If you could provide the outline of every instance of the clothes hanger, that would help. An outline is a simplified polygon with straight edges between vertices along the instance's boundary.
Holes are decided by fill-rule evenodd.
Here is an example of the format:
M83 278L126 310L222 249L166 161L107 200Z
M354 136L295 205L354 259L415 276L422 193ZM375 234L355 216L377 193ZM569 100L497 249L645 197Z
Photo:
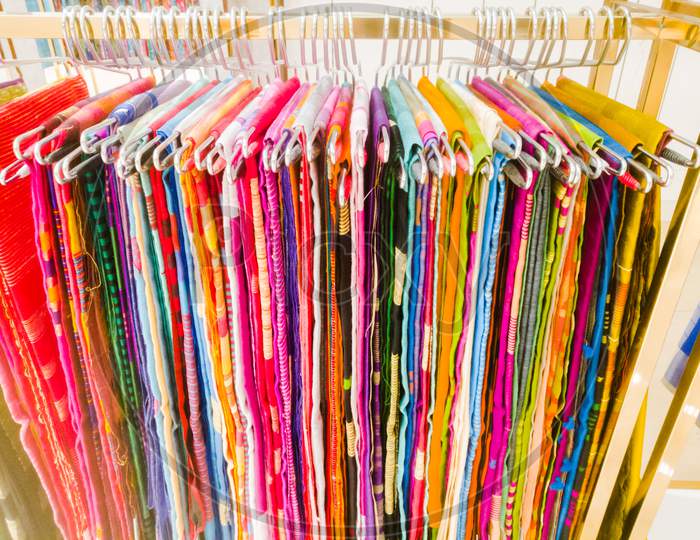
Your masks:
M179 144L181 132L177 129L188 119L192 119L200 117L210 108L218 104L218 99L223 94L237 86L241 78L237 78L225 83L221 83L215 86L200 96L176 115L170 122L174 124L171 134L161 141L158 136L154 139L160 141L153 151L152 157L154 167L161 171L173 165L178 152L182 153L182 146Z
M414 123L413 128L418 138L415 146L421 146L414 154L413 147L409 148L404 147L405 154L404 177L400 182L402 189L406 187L404 183L405 178L409 176L409 172L406 166L411 160L411 171L419 183L426 184L429 170L426 159L423 144ZM412 115L409 111L409 107L397 80L393 78L386 87L392 103L393 107L397 114L401 114L405 112ZM413 154L418 158L417 162L412 159Z
M592 9L588 6L581 8L579 14L587 17L586 28L586 34L587 36L585 49L578 62L574 61L571 65L571 67L582 67L586 65L589 54L595 40L595 15Z
M389 26L389 14L387 9L385 9L383 21L382 32L382 43L380 57L380 63L378 67L375 72L374 83L374 87L379 87L379 76L381 71L386 64L388 44Z
M467 73L466 80L470 82L476 72L476 67L483 64L485 55L486 30L485 11L479 8L474 8L473 13L477 18L477 40L474 58L471 66Z
M549 64L549 59L554 48L553 44L552 49L549 52L547 58L548 67L545 73L545 80L548 80L551 70L560 67L560 75L565 63L567 44L568 46L568 19L565 11L561 7L550 8L554 19L554 25L553 32L555 36L558 35L561 42L559 58L555 61ZM552 40L554 44L556 40Z
M228 38L230 42L229 47L229 52L234 54L237 64L238 70L248 77L253 78L244 64L241 49L241 40L239 31L238 14L237 8L233 7L228 12L230 31ZM235 63L231 64L229 61L230 57L227 53L222 53L224 60L224 66L231 74L235 68Z
M475 113L475 118L482 118L497 126L498 131L491 142L495 150L512 160L519 158L522 150L522 140L519 134L512 129L502 121L494 109L481 99L462 83L448 83L453 90L457 93L466 106ZM502 138L503 133L513 142L515 146L512 146ZM484 126L481 126L483 131Z
M553 167L557 167L561 164L562 156L564 152L557 140L550 133L544 132L539 135L545 142L542 144L536 141L523 130L519 130L518 134L523 140L528 142L533 148L534 152L537 156L531 166L536 163L536 168L542 172L546 163L550 163ZM485 98L489 100L495 107L500 107L495 100L504 99L515 107L511 111L506 111L509 115L514 114L521 114L528 115L529 113L519 104L492 80L488 81L478 79L472 82L473 87ZM546 150L544 144L548 144Z
M501 55L498 62L501 68L497 75L497 80L502 81L505 76L511 71L513 62L513 54L516 38L516 29L517 23L513 8L509 7L507 8L498 8L497 13L499 13L501 18L501 29L503 36L503 40L501 48ZM507 39L508 45L507 53L505 43Z
M131 134L129 140L125 141L120 154L118 168L124 171L129 171L134 168L139 172L147 172L152 166L152 151L161 141L156 131L178 113L214 88L216 84L212 82L208 83L201 79L198 83L194 83L176 99L165 104L162 111L151 123L140 130Z
M494 50L498 32L499 19L497 9L493 7L486 8L486 19L487 51L485 55L484 68L484 75L489 76L491 71L491 67L498 64L498 59L500 55L498 51L494 55Z
M151 12L151 19L150 23L151 33L151 39L150 43L156 63L160 69L161 73L161 81L166 81L167 75L164 66L169 55L169 53L164 45L163 37L164 33L164 25L163 18L164 10L162 6L155 6Z
M430 76L430 70L432 66L436 66L436 74L439 70L439 67L442 62L444 39L442 18L438 10L433 16L426 8L423 13L425 19L426 35L426 54L425 58L426 72L426 76ZM419 91L418 88L414 87L414 92L421 100L425 109L429 111L433 117L433 123L438 125L442 128L439 137L440 144L444 156L446 156L450 165L450 173L453 177L456 173L457 165L456 157L450 142L445 128L437 112L427 101ZM474 169L474 160L470 150L461 136L458 141L467 162L470 174L472 174ZM437 54L437 58L435 64L432 60L432 34L433 18L437 18L438 39Z
M221 39L221 33L220 14L217 9L200 8L199 18L200 30L203 36L203 40L208 47L214 66L214 76L219 79L224 78L218 70L226 68L226 60Z
M458 118L461 125L456 128L454 125L449 128L454 131L451 145L446 133L442 142L450 145L451 156L454 160L454 169L451 162L450 172L453 177L456 172L457 166L457 154L462 154L462 162L466 163L466 170L470 175L474 173L475 169L475 163L473 155L465 140L465 136L469 138L469 133L459 113L452 105L449 101L427 77L423 77L418 85L419 95L426 103L426 107L429 106L449 125L451 121L448 110L454 111L454 116ZM438 114L437 110L445 111L445 114Z
M334 11L329 15L330 19L328 27L329 31L329 44L331 48L331 60L334 84L339 84L349 82L354 85L355 81L354 75L348 67L344 23L344 12L338 16L338 12Z
M357 60L357 55L354 30L354 20L352 14L352 9L348 8L347 12L345 9L341 10L341 14L339 21L340 42L343 62L343 71L348 77L348 82L354 84L356 80L362 77L362 70L361 65ZM344 21L347 17L347 23ZM347 33L346 30L346 23L347 25Z
M19 135L13 140L12 147L16 160L0 171L0 184L5 184L18 179L28 176L29 172L28 168L26 169L21 166L23 162L32 158L35 144L46 131L46 124L31 129ZM24 60L17 60L20 62Z
M356 46L354 28L354 21L351 8L347 9L348 38L350 53L351 71L356 79L362 77L362 65L358 60Z
M296 116L296 118L291 130L291 136L285 148L284 157L285 166L288 167L297 162L303 155L303 144L309 144L310 142L308 138L311 134L313 123L324 104L333 87L333 80L331 75L327 75L320 80ZM302 142L302 134L304 138Z
M90 167L103 157L103 152L97 153L97 145L101 139L95 140L95 134L105 129L111 130L116 122L116 118L112 117L110 113L106 118L90 127L83 129L79 136L79 145L62 158L60 168L63 174L59 176L59 181L69 181L78 177L80 172ZM136 28L134 18L135 11L131 9L117 10L116 14L125 18L123 26L128 35L125 50L133 49L142 63L147 64L137 40ZM92 30L88 26L86 17L91 11L86 5L80 11L80 23L84 33L88 37L92 35ZM87 54L81 54L82 58L90 55L99 60L100 57L90 39L86 39L82 41L88 49ZM125 101L132 102L139 95L134 95ZM114 144L117 140L111 137L110 144ZM89 155L88 159L82 159L84 155Z
M117 115L120 108L125 107L133 107L140 115L132 118L129 123L136 122L142 114L146 114L166 103L177 99L189 84L184 82L179 85L173 81L162 83L153 89L129 100L115 109L108 118L92 127L85 130L81 133L80 140L84 153L89 154L97 151L98 144L101 158L105 164L113 163L117 156L117 150L123 142L122 132L129 125L124 123L128 118L128 112L124 113L127 117L119 120ZM109 132L101 139L97 134L107 128ZM143 109L145 101L146 110ZM164 76L163 81L167 80Z
M62 20L64 35L65 48L73 61L79 66L79 58L86 56L79 47L79 42L72 37L79 34L76 29L76 9L66 9L62 15ZM50 159L54 161L62 157L72 149L64 146L55 152L46 155L44 151L53 141L62 135L61 131L55 129L46 134L34 144L31 151L34 155L34 159L41 165L48 165ZM111 93L111 91L100 94L92 99L97 99L105 96ZM88 103L93 100L89 100L83 104ZM125 87L119 87L116 91Z
M503 85L526 104L534 113L539 115L559 138L565 142L571 151L579 154L573 157L579 165L583 167L588 177L593 179L598 177L607 167L597 155L589 148L573 126L569 125L565 120L560 118L556 111L535 92L525 87L514 78L505 78Z
M630 180L626 174L620 175L620 181L633 188L638 190L641 185L648 192L653 184L660 181L655 173L641 163L630 157L626 159L628 172L634 172L634 184ZM577 115L582 106L581 117L589 118L587 110L593 111L589 105L581 101L577 108L577 103L575 99L564 92L560 88L549 85L546 89L547 92L553 93L556 99L564 102L567 106L572 108ZM595 122L591 122L592 125L597 125L603 121L600 119ZM609 127L615 127L614 121ZM607 125L603 125L602 128L608 129ZM605 122L613 122L606 118ZM602 127L596 127L598 130ZM610 137L610 135L605 136Z
M418 100L422 108L429 116L438 137L438 145L432 150L438 162L437 167L429 161L429 166L434 168L441 178L443 174L444 164L443 158L446 158L450 165L449 169L452 176L456 173L457 166L456 157L449 141L445 127L437 112L425 98L421 93L416 86L411 83L408 85L412 93ZM422 12L426 33L426 37L425 58L423 62L417 57L416 65L423 65L423 77L427 77L432 61L432 34L431 30L432 22L431 17L426 8ZM470 151L466 157L473 170L473 158ZM419 45L416 52L420 51Z
M344 35L340 28L342 18L341 16L339 21L338 13L333 9L329 14L330 19L329 24L329 44L331 48L331 59L333 67L333 80L334 84L341 84L341 74L343 77L342 82L347 82L347 75L343 67L341 67L341 43L344 39ZM343 53L345 50L343 46Z
M247 69L251 69L256 63L252 54L248 36L247 15L247 9L244 5L239 8L240 33L236 37L240 39L241 49L243 53L244 63L247 59Z
M400 56L403 36L403 23L401 17L398 17L397 42L397 50L394 62L386 62L389 55L388 47L389 37L389 30L390 20L394 17L389 14L389 9L385 9L383 22L382 39L382 45L381 62L375 74L375 86L387 87L389 75ZM380 84L380 76L383 75L382 79Z
M424 19L424 10L419 8L415 8L416 26L416 46L415 59L412 67L418 69L418 77L425 75L425 70L427 66L428 58L424 62L421 58L424 37L428 39L427 33L428 29L427 20ZM426 42L426 49L428 46ZM424 36L424 31L426 32Z
M313 124L313 127L307 141L307 160L311 161L319 155L322 149L326 139L326 133L331 117L339 96L341 87L336 85L331 90ZM387 145L389 141L387 137L386 141ZM383 154L379 157L382 159ZM387 153L386 151L388 160L388 150Z
M281 8L277 8L277 20L278 40L280 55L281 56L279 64L279 68L276 73L276 78L282 78L282 66L289 66L289 60L287 54L286 43L287 43L285 31L284 18L284 12Z
M125 141L121 151L118 167L124 171L128 171L135 167L140 172L146 172L151 163L152 151L161 140L152 128L144 127L139 133L130 135L129 141ZM190 105L206 93L215 88L218 83L202 79L190 85L178 95L164 104L160 114L153 120L153 125L161 126L165 120L171 118L184 108ZM120 133L121 127L116 131ZM165 45L165 41L161 45Z
M300 16L300 23L299 45L300 61L301 65L295 74L299 77L303 68L303 80L309 80L309 74L308 65L306 57L306 32L307 28L306 13L306 9L302 9Z
M283 158L282 154L285 143L289 136L289 130L284 128L284 125L296 109L299 103L305 96L309 87L309 83L303 83L297 89L288 102L284 105L277 118L273 124L274 128L272 133L266 134L266 138L262 154L262 160L265 170L275 172L279 171Z
M394 63L385 71L385 75L383 83L383 86L387 86L390 78L394 78L398 67L402 64L403 60L402 52L406 22L405 10L399 8L398 25L399 23L398 34L396 56Z
M181 136L183 143L180 152L175 161L180 163L179 172L188 172L195 168L200 171L205 171L206 163L202 153L206 148L211 148L214 141L219 138L226 128L234 122L240 120L244 115L253 116L259 112L261 99L261 88L249 81L245 81L217 107L213 114L209 114L196 123L189 126L189 129L182 131ZM187 160L183 162L182 157L188 149L191 151ZM267 86L267 92L271 91L274 86Z
M576 153L571 156L580 168L584 170L589 178L593 179L598 177L607 168L604 162L589 148L576 130L562 119L558 115L537 93L523 86L515 78L507 78L504 82L506 88L529 108L532 113L542 118L542 122L548 126L568 147L570 151ZM567 153L558 139L550 138L557 141L557 145L561 146L563 155Z
M607 60L605 54L601 55L602 61L602 65L615 65L619 64L628 48L631 39L632 23L629 11L625 6L618 6L614 11L608 6L602 6L600 13L606 15L606 26L610 35L614 29L615 19L615 14L622 16L623 22L624 38L622 42L622 46L618 49L615 59ZM611 40L606 43L609 44Z
M84 154L94 154L98 149L98 145L104 142L104 139L99 138L97 134L105 129L108 130L107 136L110 139L109 144L113 146L118 140L112 132L117 123L117 117L110 115L102 121L82 131L80 135L80 146ZM115 67L118 63L114 50L110 43L114 40L114 35L108 33L114 30L114 26L110 23L109 10L103 13L103 29L107 32L105 42L109 44L106 48ZM86 20L84 15L91 11L85 5L81 10L81 28ZM109 156L108 150L99 152L101 156ZM91 53L97 56L97 51L91 46ZM88 30L83 30L86 35Z
M653 173L655 182L662 186L666 185L672 176L672 170L666 161L648 150L640 146L636 151L638 155L645 157L652 163L654 168L658 168L659 174ZM597 93L565 78L561 78L557 83L557 87L566 88L571 95L576 99L583 100L590 107L595 105L589 101L589 96L599 95ZM618 104L622 109L632 111L632 114L640 114L626 106ZM611 103L617 103L606 96L601 97ZM603 113L607 118L610 115ZM611 121L616 121L611 117Z
M410 80L411 70L410 65L414 31L416 26L416 15L413 9L406 10L408 18L408 23L406 43L406 49L404 55L404 57L398 67L398 74L393 77L396 78L401 75L408 75L408 79Z
M183 163L183 155L189 150L193 151L198 143L198 137L192 134L201 135L202 130L212 130L221 119L225 117L233 110L240 110L240 104L251 96L251 92L256 92L255 87L251 81L239 77L231 88L221 93L209 102L204 104L201 108L186 115L178 124L174 131L179 133L180 146L174 153L174 166L179 173L188 172L193 164L191 160ZM202 139L207 138L202 135Z
M436 135L434 139L429 141L424 139L422 141L424 160L428 168L441 178L444 173L444 163L442 157L443 155L438 146L439 140L437 136L437 132L433 124L432 129ZM417 88L404 76L400 76L396 81L405 101L408 106L412 116L415 118L415 111L421 111L428 116L431 126L432 120L430 113L426 111L418 96ZM421 174L421 183L427 182L428 176L425 174Z
M80 33L78 29L77 17L80 11L79 6L73 6L63 11L62 18L64 37L66 44L66 49L73 60L78 62L82 59L87 57L80 46L80 42L77 37ZM48 134L36 142L33 147L33 151L35 159L40 165L48 165L49 158L58 159L73 150L66 147L62 149L62 153L58 155L55 151L45 155L42 151L56 139L63 134L56 128L53 132Z
M244 159L248 157L251 151L251 138L253 134L246 126L265 114L268 109L272 107L270 103L279 93L286 83L282 83L278 78L273 84L269 85L244 107L236 117L228 120L222 119L219 126L215 127L209 137L195 150L194 155L195 166L201 170L207 169L210 174L216 174L226 167L230 167L235 157L240 154ZM203 158L202 153L207 147L211 147L211 151ZM214 132L219 132L217 136Z
M338 41L338 33L333 41L334 53L334 59L328 58L329 51L327 46L330 40L331 31L338 32L337 18L326 9L323 20L324 58L324 66L328 71L318 82L296 116L295 121L291 128L284 152L284 163L287 168L302 158L303 144L311 144L309 138L312 134L313 124L319 112L323 106L334 85L334 81L337 81L337 74L340 69L339 65L340 59L337 47ZM303 133L304 139L300 139Z
M543 38L539 53L530 71L530 84L533 84L535 76L538 70L544 66L546 55L549 50L551 55L551 47L553 44L553 36L554 38L553 27L552 14L549 8L540 8L540 14L544 19L544 23Z
M544 140L543 147L546 143L547 157L548 161L553 167L557 167L561 164L562 156L566 154L566 150L562 144L554 134L547 122L542 119L532 108L508 88L492 79L488 78L486 82L490 83L501 95L509 100L526 114L535 119L542 125L548 129L539 135Z
M233 106L232 110L227 112L210 128L207 136L198 144L194 148L192 154L194 167L198 170L203 172L206 168L206 160L210 152L203 153L208 150L213 151L217 140L228 125L235 121L236 116L240 115L245 108L249 106L255 106L258 100L258 96L260 92L260 87L255 86L249 94L241 98L240 105Z
M538 17L535 9L531 7L528 7L525 12L530 19L528 26L528 45L522 61L517 63L517 68L514 69L516 77L521 76L524 78L529 65L530 60L538 34Z

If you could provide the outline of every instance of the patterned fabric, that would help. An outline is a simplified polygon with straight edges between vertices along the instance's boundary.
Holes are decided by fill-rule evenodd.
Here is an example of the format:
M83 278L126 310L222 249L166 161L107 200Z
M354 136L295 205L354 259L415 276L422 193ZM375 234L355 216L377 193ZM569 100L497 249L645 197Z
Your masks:
M590 159L583 150L604 144L627 159L664 148L668 127L566 79L534 89L511 79L474 78L470 84L423 77L416 86L402 75L372 90L362 81L337 85L329 75L313 83L275 80L261 88L241 76L220 81L160 83L146 77L89 99L82 79L68 79L1 105L0 159L30 173L0 189L4 234L0 240L0 385L60 530L66 538L232 538L381 537L446 540L466 538L569 538L578 534L619 408L616 391L629 381L634 340L658 254L659 191L634 191L635 179L606 171L596 180L582 175L569 185L567 166L554 162L556 145L570 163ZM605 526L619 536L640 460L637 444L630 447ZM12 140L33 127L41 128L19 148L26 156L41 137L52 136L37 157L14 156ZM98 153L81 155L81 134L97 151L109 139L109 164ZM549 151L543 171L532 169L537 149L524 134Z

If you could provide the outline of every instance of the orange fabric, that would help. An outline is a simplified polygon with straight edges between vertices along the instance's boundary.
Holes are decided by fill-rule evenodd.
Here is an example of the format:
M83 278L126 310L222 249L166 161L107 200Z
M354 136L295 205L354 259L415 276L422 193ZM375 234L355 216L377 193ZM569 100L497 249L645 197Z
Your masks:
M447 130L450 141L453 143L455 138L461 137L467 145L471 147L472 142L461 118L444 95L426 77L422 77L418 84L418 89L441 119Z

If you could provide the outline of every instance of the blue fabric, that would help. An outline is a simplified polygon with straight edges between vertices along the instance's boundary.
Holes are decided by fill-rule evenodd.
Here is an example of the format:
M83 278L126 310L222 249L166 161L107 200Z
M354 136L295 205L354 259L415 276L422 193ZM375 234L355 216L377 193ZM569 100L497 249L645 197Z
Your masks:
M178 113L161 127L157 132L157 136L164 140L171 135L179 123L192 113L195 109L214 98L231 79L228 79L217 84ZM207 81L203 80L201 82L201 86L207 85Z
M414 449L414 426L417 420L416 395L418 390L417 381L419 375L416 371L418 367L416 361L419 357L421 341L421 321L423 285L424 280L423 247L423 233L427 204L427 185L416 184L416 199L421 201L420 214L415 217L415 226L413 230L413 255L411 261L411 271L412 279L408 281L409 295L408 345L407 368L409 388L406 429L405 448ZM415 452L406 452L404 467L403 484L403 491L408 494L412 469L411 465ZM414 224L413 219L409 223Z
M151 393L154 399L155 421L159 441L165 441L164 418L160 404L163 398L157 383L155 368L154 337L151 333L148 314L146 307L146 296L145 281L143 271L135 270L133 276L134 277L138 314L137 319L145 347L144 351L148 374L148 381ZM164 483L160 485L155 494L154 505L157 530L168 537L174 534L170 529L170 524L176 523L175 509L171 508L169 501L173 500L173 489L171 477L168 472L166 448L156 443L154 449L159 458ZM126 188L128 207L129 229L133 231L137 230L135 212L146 213L140 208L133 208L133 188L127 183Z
M584 117L558 100L553 96L542 89L534 86L530 88L534 91L553 108L581 124L597 135L603 138L605 146L617 154L625 158L632 158L632 154L604 131Z
M152 91L147 91L132 97L126 101L115 107L109 115L109 118L113 118L117 120L117 125L120 126L130 123L147 112L158 106L158 96Z
M403 486L407 453L406 436L408 425L410 395L407 369L409 345L409 296L413 280L413 273L412 269L414 236L413 224L415 220L416 198L416 187L418 180L414 176L412 167L418 159L418 152L422 152L422 145L413 116L396 82L392 80L388 86L393 107L395 112L405 151L405 157L404 168L408 179L406 187L408 191L407 264L403 292L402 346L401 357L401 399L399 405L400 419L398 439L399 445L396 469L397 487L397 505L399 509L402 532L402 537L406 537L406 503Z
M604 240L604 256L595 309L595 322L589 344L584 346L583 356L587 363L584 395L579 409L573 449L570 460L570 469L564 489L557 526L557 540L559 539L568 511L579 462L589 428L588 423L588 418L594 402L596 381L601 354L601 349L604 325L606 303L614 259L614 251L619 209L620 187L616 180L611 191L610 206Z
M472 362L470 374L470 432L465 475L461 486L457 538L464 538L466 530L466 516L468 509L468 497L471 477L481 425L481 397L486 356L486 346L489 330L492 299L492 290L495 278L496 261L506 186L500 171L508 159L500 153L493 153L493 171L485 207L485 214L481 242L481 251L477 281L474 332L472 347ZM515 144L507 135L503 134L504 140L509 144Z
M216 518L221 507L230 507L231 502L226 495L231 492L228 480L226 461L224 457L224 437L216 431L213 421L214 415L213 411L221 407L213 376L210 349L206 345L204 330L205 321L197 311L190 308L194 305L200 305L202 298L198 294L197 283L194 276L198 275L199 270L195 269L196 261L192 258L183 210L182 194L177 188L178 180L172 167L163 172L162 177L168 210L178 218L177 231L180 249L175 251L175 262L180 284L178 290L182 317L190 316L192 323L193 350L197 359L198 377L202 415L201 419L206 441L208 467L211 485L212 508ZM212 528L208 524L205 538L215 538L218 529L226 539L233 533L229 530L231 521L230 516L220 516L214 520L214 531L207 532ZM220 518L226 517L226 522Z
M688 358L700 331L700 306L699 304L692 319L687 327L683 338L680 343L680 347L678 352L669 366L664 377L667 383L673 388L677 388L687 363Z

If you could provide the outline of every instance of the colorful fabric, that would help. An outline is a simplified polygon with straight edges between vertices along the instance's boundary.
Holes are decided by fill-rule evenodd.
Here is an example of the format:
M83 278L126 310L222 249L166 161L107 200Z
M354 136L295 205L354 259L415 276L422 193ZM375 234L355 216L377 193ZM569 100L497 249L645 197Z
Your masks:
M90 98L81 79L68 79L1 105L0 160L30 172L0 189L4 235L0 241L0 385L63 536L70 538L283 538L376 536L410 538L567 538L578 533L619 408L616 391L628 381L635 337L658 254L659 191L634 191L636 179L613 177L613 165L595 180L569 170L602 142L628 160L665 147L668 127L566 79L534 89L515 81L474 78L471 84L423 77L416 86L403 76L372 90L361 80L336 86L331 75L314 82L273 80L263 88L239 75L222 81L156 83L149 77ZM639 461L638 445L632 444L612 503L625 516ZM531 169L536 151L530 138L549 150L543 170ZM40 128L14 156L12 139L35 126ZM94 152L81 156L80 137L85 131ZM621 532L622 519L609 514L605 527ZM37 161L31 145L51 135ZM108 135L110 164L97 154ZM567 160L556 164L552 149L558 145Z

